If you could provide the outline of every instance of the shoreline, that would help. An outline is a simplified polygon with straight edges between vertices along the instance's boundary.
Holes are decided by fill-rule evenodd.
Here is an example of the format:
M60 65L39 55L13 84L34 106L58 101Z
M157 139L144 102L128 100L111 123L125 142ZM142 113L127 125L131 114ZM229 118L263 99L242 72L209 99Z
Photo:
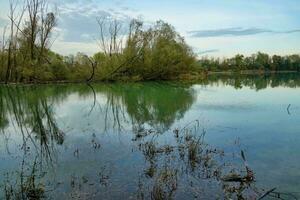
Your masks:
M134 80L126 79L126 81L121 79L119 80L105 80L107 81L101 80L89 81L89 82L84 80L80 81L81 80L76 80L72 81L72 80L54 81L50 81L28 82L9 82L11 83L0 82L0 85L45 85L50 84L54 85L65 84L83 84L104 83L124 83L145 82L158 81L165 82L172 81L170 82L179 81L183 81L181 82L190 81L205 80L208 76L217 75L230 75L228 76L237 75L263 75L290 74L299 74L300 76L300 71L271 71L251 70L246 70L242 71L218 71L220 72L212 71L200 73L196 75L192 73L188 74L183 74L177 77L172 78L163 80Z

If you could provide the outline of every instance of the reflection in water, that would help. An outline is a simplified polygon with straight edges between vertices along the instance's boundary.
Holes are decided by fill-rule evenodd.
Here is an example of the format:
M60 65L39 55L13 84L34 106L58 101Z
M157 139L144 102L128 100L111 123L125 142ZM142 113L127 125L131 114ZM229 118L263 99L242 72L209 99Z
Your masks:
M225 149L214 146L206 141L206 130L201 126L199 120L191 119L189 124L182 124L178 123L192 107L196 100L197 95L192 85L168 83L136 83L116 84L32 86L0 86L0 108L1 152L0 177L2 191L0 199L100 199L118 199L122 198L145 199L253 199L265 198L298 199L294 193L283 193L271 185L257 186L254 180L255 172L248 163L240 145L233 145ZM214 76L200 85L230 85L240 89L245 86L259 90L268 87L298 87L300 83L299 76L288 74L284 76L242 76L238 77L226 76ZM60 110L71 104L71 110Z
M272 74L252 75L243 75L239 74L233 75L219 74L215 74L210 76L209 79L205 79L202 83L202 84L209 85L227 85L232 86L236 89L241 89L244 87L249 87L258 91L259 90L265 89L268 87L273 87L271 88L280 87L278 86L283 87L296 88L300 86L300 78L299 73L289 73L280 75L276 74Z
M58 144L62 144L64 140L64 134L58 127L56 122L54 118L54 114L52 110L52 103L50 99L34 87L2 87L1 90L1 108L3 108L1 114L7 122L5 126L8 126L8 117L11 117L13 125L22 136L23 142L22 149L28 149L27 142L31 142L42 157L52 160L51 156L54 144L53 142Z
M107 105L111 107L112 112L115 114L115 118L118 122L119 126L119 115L122 115L122 104L125 108L127 113L130 117L134 129L139 130L144 128L143 125L148 124L156 130L158 130L162 132L166 130L173 124L176 119L182 118L184 114L191 106L195 99L192 90L181 86L173 86L157 84L130 84L120 87L118 85L110 87L110 90L105 90L103 91L108 97Z
M43 177L42 173L38 171L37 164L37 159L35 159L32 165L28 163L26 163L25 156L22 161L22 166L19 172L17 173L7 173L2 185L4 194L2 198L6 199L7 200L24 200L22 199L27 200L27 199L32 200L37 200L44 199L46 198L45 193L46 193L45 189L41 180ZM15 179L11 180L12 177L15 177Z

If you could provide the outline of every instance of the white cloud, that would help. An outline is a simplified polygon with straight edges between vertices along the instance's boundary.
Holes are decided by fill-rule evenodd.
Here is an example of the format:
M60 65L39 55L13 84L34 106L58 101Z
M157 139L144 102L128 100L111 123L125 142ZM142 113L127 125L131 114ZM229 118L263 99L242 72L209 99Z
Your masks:
M100 49L97 45L96 42L70 42L58 41L53 44L52 49L53 50L63 55L76 54L77 52L81 52L89 55L93 55L96 52L100 51Z

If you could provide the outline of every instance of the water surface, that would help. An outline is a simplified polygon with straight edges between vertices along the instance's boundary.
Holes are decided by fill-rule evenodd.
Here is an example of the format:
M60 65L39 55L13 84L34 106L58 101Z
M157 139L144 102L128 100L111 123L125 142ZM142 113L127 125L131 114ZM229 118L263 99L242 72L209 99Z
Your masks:
M0 86L0 180L1 186L0 199L21 196L45 197L47 199L164 199L215 199L219 198L254 199L275 187L284 199L299 197L300 185L300 74L284 74L283 75L247 76L211 76L208 80L196 83L153 82L143 83L80 84L25 86ZM245 165L249 166L254 173L255 181L248 184L230 183L224 181L224 177L233 173L242 175L246 174ZM246 165L242 159L241 151L245 154Z

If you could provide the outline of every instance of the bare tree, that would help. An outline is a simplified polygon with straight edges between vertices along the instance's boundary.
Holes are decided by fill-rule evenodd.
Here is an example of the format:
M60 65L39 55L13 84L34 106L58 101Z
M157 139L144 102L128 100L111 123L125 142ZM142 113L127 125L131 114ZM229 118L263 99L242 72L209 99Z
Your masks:
M5 63L5 49L7 44L6 35L6 31L7 27L6 25L3 29L2 37L1 46L1 69L4 70L5 66L4 67ZM4 74L4 71L0 71L3 72Z
M123 39L120 35L121 27L122 29L122 24L116 19L112 19L104 16L102 17L97 17L96 20L99 27L100 33L100 38L98 39L98 43L100 47L100 48L106 56L112 57L113 54L117 55L121 53L122 51L122 45Z
M129 32L127 36L122 36L121 31L122 25L120 21L111 19L106 17L101 17L96 19L100 30L100 37L98 41L100 48L105 55L110 58L109 62L117 58L117 62L108 63L111 65L113 65L112 70L103 77L103 79L107 79L120 72L125 72L130 65L134 62L142 57L145 48L149 43L152 37L146 32L145 34L142 30L143 23L137 20L132 20L129 26ZM126 44L125 48L123 48L123 37L126 37ZM125 53L124 49L127 49Z
M27 4L26 5L29 18L28 29L29 29L27 38L29 43L30 48L30 52L31 60L34 60L35 58L35 46L37 38L38 32L38 23L39 17L38 15L39 9L42 3L40 2L43 0L26 0Z
M17 42L19 35L19 28L23 19L23 17L25 10L25 6L23 6L19 8L18 6L19 4L19 0L10 0L12 6L10 6L16 10L17 10L17 6L19 9L19 11L17 14L13 15L13 14L9 17L11 21L11 26L15 26L15 28L13 28L13 33L11 34L12 48L12 61L13 65L12 72L14 72L13 76L14 74L15 81L17 81L18 77L17 61L18 47L18 40Z
M7 62L7 66L5 78L5 83L7 84L10 78L11 74L12 62L11 64L12 51L14 32L14 15L16 7L14 4L14 2L10 0L9 2L10 4L10 9L9 18L11 19L10 24L10 36L8 44L8 49Z
M25 11L24 7L20 9L19 5L19 0L9 0L10 11L8 17L10 20L10 35L7 41L8 45L7 54L7 65L5 77L5 83L8 83L14 75L14 77L16 80L18 75L17 64L17 52L18 40L17 42L21 21L22 23L23 16Z
M33 68L33 77L29 78L35 78L36 66L40 65L43 60L45 60L50 63L45 55L46 49L50 46L50 42L51 34L53 30L57 23L56 16L57 12L49 12L48 5L48 0L24 0L24 4L20 4L20 0L9 0L10 6L10 11L9 15L10 23L10 36L8 40L7 59L7 66L5 76L5 82L7 83L11 78L13 73L16 82L18 79L17 56L18 51L23 58L23 61L27 61L29 57L30 64ZM26 21L23 20L23 17L26 12ZM19 33L21 33L23 37L19 38ZM23 23L26 26L22 27ZM22 46L25 47L22 51ZM19 10L18 14L15 13Z
M105 53L103 54L107 55L107 43L106 43L104 31L105 27L105 17L97 17L96 20L98 24L100 31L100 38L98 42L100 49Z
M55 17L57 13L49 12L48 11L48 4L46 0L42 0L40 6L40 15L41 20L39 36L40 40L40 45L39 60L41 60L44 56L44 52L46 48L49 43L50 37L53 30L57 23L56 17Z

